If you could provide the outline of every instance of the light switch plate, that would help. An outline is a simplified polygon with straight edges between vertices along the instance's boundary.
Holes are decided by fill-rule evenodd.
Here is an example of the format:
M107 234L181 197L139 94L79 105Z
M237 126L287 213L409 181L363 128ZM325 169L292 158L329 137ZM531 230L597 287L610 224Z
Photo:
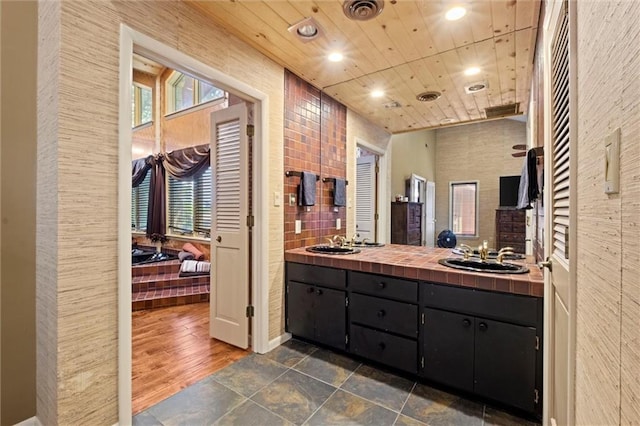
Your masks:
M336 230L340 230L341 228L341 220L342 219L338 218L336 220Z
M301 232L301 220L295 220L295 234L300 234Z
M296 195L292 193L288 196L289 206L295 206L296 204Z
M274 206L278 207L279 206L281 205L281 196L280 192L276 191L275 193L274 191Z
M604 139L604 177L605 181L604 190L605 194L615 194L619 192L620 168L620 128L617 128Z

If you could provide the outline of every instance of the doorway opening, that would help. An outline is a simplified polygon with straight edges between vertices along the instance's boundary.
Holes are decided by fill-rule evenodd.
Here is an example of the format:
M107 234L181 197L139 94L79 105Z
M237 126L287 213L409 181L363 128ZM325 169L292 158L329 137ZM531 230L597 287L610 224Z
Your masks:
M355 155L356 160L355 217L355 233L358 240L368 239L368 241L386 243L389 228L386 200L388 200L387 179L387 156L385 150L356 137L356 148Z
M132 412L132 229L134 208L141 207L133 200L132 183L132 126L139 117L131 102L137 96L132 74L136 57L146 59L202 83L202 87L191 86L193 96L199 88L202 96L216 88L223 91L229 107L220 111L233 111L235 114L211 113L207 119L211 129L206 139L210 150L210 182L214 195L210 202L210 229L175 227L168 232L176 241L210 241L210 271L211 284L241 280L244 291L239 294L229 293L228 288L217 288L211 300L212 309L205 308L206 317L202 319L202 305L197 322L204 331L210 330L205 322L222 321L232 325L242 325L244 336L231 344L246 348L250 345L255 352L263 353L268 350L268 294L264 286L267 281L267 247L263 236L267 229L264 211L266 206L263 196L266 184L268 142L265 137L268 96L250 86L123 25L121 29L120 63L119 188L118 230L119 332L119 422L130 423ZM161 154L160 161L167 155L166 146L162 146L162 134L160 124L165 114L158 114L153 136L153 154ZM216 269L219 264L228 265L229 256L235 256L235 264L242 273L229 278L228 271ZM238 230L235 240L227 234L220 235L230 227ZM222 340L232 340L229 335L219 338L216 327L211 329L214 336ZM166 108L167 102L159 99L159 89L153 100ZM168 240L165 235L157 238L156 249ZM205 333L205 346L211 344L210 333ZM174 76L166 79L175 83L181 81ZM219 273L225 273L224 280L217 280ZM163 180L168 185L168 178L158 178L153 181ZM161 340L167 338L164 333L157 336ZM179 95L187 98L190 93L184 92ZM190 230L190 235L176 235ZM184 319L184 315L176 314L176 318ZM195 184L192 180L191 187L195 192ZM177 117L184 112L173 112ZM190 334L185 340L196 337ZM204 171L197 176L202 179ZM192 210L189 215L197 217ZM217 303L224 297L224 303Z

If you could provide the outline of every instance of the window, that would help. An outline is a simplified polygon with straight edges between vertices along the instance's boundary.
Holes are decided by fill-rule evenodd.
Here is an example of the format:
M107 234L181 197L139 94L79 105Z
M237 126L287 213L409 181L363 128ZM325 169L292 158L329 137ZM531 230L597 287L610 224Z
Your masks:
M450 215L449 222L450 228L457 236L466 237L477 237L478 187L478 181L474 182L450 182Z
M151 174L150 170L143 181L138 187L132 188L132 193L131 226L133 231L139 231L141 232L146 231L147 219L147 215L149 196Z
M151 88L134 83L132 86L132 127L136 127L143 124L150 123L152 120L153 105L152 92Z
M171 113L179 111L214 100L224 98L225 94L223 90L205 82L176 71L175 70L166 83L167 100L167 113Z
M179 180L169 175L168 180L168 230L170 234L187 235L200 235L208 238L210 233L211 225L211 186L212 175L210 166L205 171L205 172L195 178Z

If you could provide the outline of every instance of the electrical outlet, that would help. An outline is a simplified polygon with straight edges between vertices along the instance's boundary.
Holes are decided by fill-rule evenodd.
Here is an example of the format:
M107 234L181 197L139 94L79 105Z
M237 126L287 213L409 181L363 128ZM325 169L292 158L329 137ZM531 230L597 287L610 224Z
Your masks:
M281 196L280 192L276 192L278 191L274 192L274 206L278 207L279 206L281 205Z
M296 204L296 195L292 193L290 194L289 195L289 206L295 206Z
M295 220L295 234L300 234L301 232L301 220Z
M338 218L336 220L336 230L340 230L341 228L341 220L342 219Z

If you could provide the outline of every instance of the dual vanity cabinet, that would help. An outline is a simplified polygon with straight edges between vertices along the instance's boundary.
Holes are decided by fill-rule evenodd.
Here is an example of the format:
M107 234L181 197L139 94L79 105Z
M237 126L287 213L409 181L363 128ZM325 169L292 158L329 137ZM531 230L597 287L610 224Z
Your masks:
M286 262L286 328L292 335L354 355L447 386L513 407L535 416L541 416L542 362L542 298L502 293L306 264Z

